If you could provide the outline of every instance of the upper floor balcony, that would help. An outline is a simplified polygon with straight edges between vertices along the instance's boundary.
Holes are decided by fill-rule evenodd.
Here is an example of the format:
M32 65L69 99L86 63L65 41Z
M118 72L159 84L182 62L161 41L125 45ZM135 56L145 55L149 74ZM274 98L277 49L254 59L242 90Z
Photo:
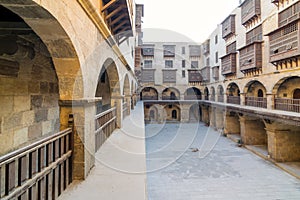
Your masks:
M236 72L236 51L235 53L231 53L226 55L222 57L221 58L221 71L222 75L224 75L235 74Z
M133 31L133 0L102 0L101 7L100 9L103 16L109 29L114 36L119 35L116 39L125 37L126 38L134 35L133 34L132 29Z
M225 39L235 34L235 15L229 15L222 23L222 37Z
M274 64L275 64L279 61L290 59L291 59L300 55L299 46L299 24L300 20L292 23L285 26L279 28L268 34L270 43L270 62Z
M240 54L239 59L240 67L240 71L245 72L249 70L258 69L262 68L262 42L254 42L239 49Z
M300 18L300 2L298 2L288 7L282 11L278 14L278 27L282 27L286 25L299 20Z
M241 12L242 16L241 17L241 21L243 25L246 25L252 21L253 21L259 17L261 13L261 9L260 0L245 0L241 5Z
M210 82L210 66L207 66L201 69L202 79L203 82Z
M194 84L201 83L203 79L203 78L199 69L189 69L188 72L188 79L189 83Z

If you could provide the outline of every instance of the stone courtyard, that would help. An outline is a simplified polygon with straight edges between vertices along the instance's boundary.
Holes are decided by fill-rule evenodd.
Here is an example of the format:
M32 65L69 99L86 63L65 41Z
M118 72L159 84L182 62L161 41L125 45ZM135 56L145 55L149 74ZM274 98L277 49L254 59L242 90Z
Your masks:
M300 181L278 168L274 165L245 149L238 146L230 140L200 123L201 124L152 124L146 125L145 130L146 134L147 180L148 196L149 200L202 199L231 199L247 199L256 200L260 199L281 200L300 199Z

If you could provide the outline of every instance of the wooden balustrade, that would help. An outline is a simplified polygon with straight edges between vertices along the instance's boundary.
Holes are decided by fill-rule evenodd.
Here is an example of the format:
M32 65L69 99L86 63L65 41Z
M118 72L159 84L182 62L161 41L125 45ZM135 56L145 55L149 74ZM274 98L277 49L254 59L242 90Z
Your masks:
M0 157L0 200L17 199L56 199L66 188L72 182L72 164L73 142L73 134L72 129L67 129L65 130L40 140L17 150Z
M184 98L184 100L201 100L201 95L185 95Z
M238 104L239 106L240 102L240 96L227 96L227 103L236 104Z
M263 108L267 108L267 98L259 97L246 97L245 100L245 105L250 106Z
M96 123L95 124L95 151L98 151L101 146L112 133L116 128L116 107L114 107L110 109L99 114L95 116Z
M275 109L280 110L295 112L300 113L300 99L296 99L282 98L275 98Z
M155 96L145 96L143 95L141 100L158 100L158 96L157 95Z
M127 102L124 102L123 105L123 120L128 114L128 106Z
M218 95L217 99L218 97L217 101L220 102L224 102L224 95Z

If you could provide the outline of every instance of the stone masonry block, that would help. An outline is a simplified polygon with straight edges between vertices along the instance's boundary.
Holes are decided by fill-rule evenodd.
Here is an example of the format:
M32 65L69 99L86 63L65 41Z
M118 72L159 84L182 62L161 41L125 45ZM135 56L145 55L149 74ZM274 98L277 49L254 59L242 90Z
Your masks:
M30 110L31 100L30 96L14 96L14 112L18 112Z
M42 124L40 123L36 124L35 124L31 126L29 126L28 131L28 135L29 139L34 139L40 137L42 134Z
M14 142L14 147L17 147L22 144L28 141L28 127L23 128L19 129L14 132L14 139L13 144Z
M54 108L49 108L48 111L48 120L51 120L59 118L59 107L52 107Z
M42 135L51 134L49 133L54 133L53 123L52 119L51 121L48 121L42 122Z
M25 126L29 126L33 124L35 120L35 114L34 110L30 110L30 111L23 112L22 115L22 121L21 123L23 127Z
M7 117L4 117L3 127L3 131L6 132L10 130L16 129L17 128L21 126L22 115L19 113L15 113Z
M38 108L42 107L43 97L42 95L31 95L31 109Z
M35 111L35 122L37 122L46 121L48 116L48 110L46 109L42 109Z
M13 132L5 132L7 133L0 134L0 156L3 155L13 149Z
M0 112L0 116L3 116L11 114L13 110L13 97L11 96L1 96L0 99L0 103L1 107Z

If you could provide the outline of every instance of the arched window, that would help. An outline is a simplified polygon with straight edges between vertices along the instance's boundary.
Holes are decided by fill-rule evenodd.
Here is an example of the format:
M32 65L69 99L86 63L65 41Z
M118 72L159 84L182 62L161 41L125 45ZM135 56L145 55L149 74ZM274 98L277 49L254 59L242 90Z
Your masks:
M263 96L263 92L260 88L257 93L258 98L259 97L263 97L264 95Z
M178 111L174 110L172 112L172 119L177 119L177 112Z

